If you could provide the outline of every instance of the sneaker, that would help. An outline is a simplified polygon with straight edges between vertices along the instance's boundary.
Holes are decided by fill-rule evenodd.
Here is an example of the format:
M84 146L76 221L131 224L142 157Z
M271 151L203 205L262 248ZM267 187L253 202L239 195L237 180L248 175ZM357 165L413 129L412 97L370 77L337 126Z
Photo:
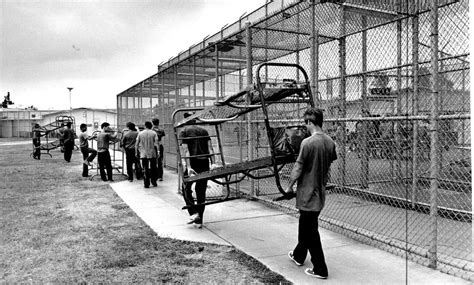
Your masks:
M159 181L163 181L163 178L160 178Z
M195 223L195 225L198 229L202 229L203 225L202 223Z
M312 268L308 268L306 269L305 270L305 274L307 274L307 275L321 279L327 279L328 276L326 275L327 276L320 275L315 273Z
M186 223L188 224L192 224L199 220L200 218L198 213L191 215L188 222Z
M293 251L289 251L291 252L288 252L288 257L298 266L302 266L303 264L304 263L300 263L295 260L293 253Z
M157 184L156 183L152 183L153 187L157 187Z

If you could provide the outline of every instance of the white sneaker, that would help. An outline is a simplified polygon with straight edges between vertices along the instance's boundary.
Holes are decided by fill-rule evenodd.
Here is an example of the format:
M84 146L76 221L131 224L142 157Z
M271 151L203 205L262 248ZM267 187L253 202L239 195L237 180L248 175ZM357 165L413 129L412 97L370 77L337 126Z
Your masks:
M192 224L196 222L200 218L198 213L194 213L196 214L191 215L188 222L186 223L188 224Z

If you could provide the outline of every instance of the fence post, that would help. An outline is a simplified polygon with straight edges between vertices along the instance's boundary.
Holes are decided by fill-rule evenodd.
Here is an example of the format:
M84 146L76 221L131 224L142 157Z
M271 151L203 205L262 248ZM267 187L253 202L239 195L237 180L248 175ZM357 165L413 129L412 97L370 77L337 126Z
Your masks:
M365 29L367 25L367 17L362 15L362 27L364 30L361 37L362 43L362 84L362 108L361 112L363 117L367 116L370 112L370 108L367 96L367 88L368 90L367 81L367 32ZM361 139L359 139L360 145L358 150L361 154L361 181L360 181L362 189L368 189L369 171L369 159L368 142L367 144L368 136L368 121L364 121L359 123L362 127L361 134Z
M419 43L418 45L419 37L419 21L418 14L417 3L414 3L414 8L412 20L412 56L413 90L412 101L413 115L417 116L419 112L419 82L418 78L419 74ZM418 156L419 124L418 120L414 120L413 137L413 155L412 161L413 165L412 174L412 186L411 201L413 207L416 202L417 196L418 174Z
M312 96L316 106L319 107L320 105L319 90L319 81L318 83L319 77L319 32L315 26L315 16L316 10L315 12L316 6L315 1L310 1L311 9L311 48L310 52L311 54L310 58L311 66L311 71L312 79L310 83L311 85Z
M218 46L216 42L215 47L215 84L216 92L215 90L216 102L219 100L219 55Z
M195 57L192 58L193 64L192 68L193 70L193 76L192 80L193 88L193 105L195 108L197 103L196 102L197 90L196 83L197 85L196 76L196 62Z
M252 43L252 33L250 25L250 22L246 22L246 50L247 56L246 54L247 84L248 87L252 86L253 82L253 74ZM247 118L247 126L248 132L247 130L248 153L248 161L252 161L254 157L253 148L253 141L252 116L253 112L249 112L251 113L246 114ZM251 197L255 195L255 184L254 179L251 179L251 184L250 195ZM251 96L249 93L247 96L247 104L251 104Z
M339 111L338 118L346 118L346 35L346 16L345 9L342 5L341 9L340 20L340 27L339 50L339 72L340 76L339 95ZM341 157L341 162L339 170L339 174L341 185L345 185L346 183L345 171L346 167L346 159L345 142L346 138L345 131L346 129L345 122L341 122L343 130L341 140L341 147L342 149L339 153Z
M437 210L438 208L437 201L439 181L438 181L440 169L439 144L438 137L439 139L438 129L439 105L438 58L438 1L431 1L432 6L430 11L431 21L431 33L430 37L431 47L431 61L432 69L431 92L432 103L431 107L430 130L431 135L430 166L430 203L431 237L431 243L428 251L429 255L429 267L433 268L437 268Z

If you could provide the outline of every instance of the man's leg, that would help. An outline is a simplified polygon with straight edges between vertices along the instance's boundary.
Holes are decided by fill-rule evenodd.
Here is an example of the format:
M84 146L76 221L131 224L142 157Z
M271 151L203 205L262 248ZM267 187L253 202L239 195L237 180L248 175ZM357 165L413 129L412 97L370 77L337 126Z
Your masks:
M103 181L107 181L107 177L105 171L105 166L106 168L105 162L106 164L105 156L105 152L99 152L98 154L98 158L99 170L101 178Z
M84 162L87 159L88 155L88 149L86 148L81 148L81 152L83 157ZM83 168L82 175L83 177L87 177L88 175L88 165L87 165L83 163Z
M151 183L153 186L157 186L157 165L156 158L152 158L150 159L151 171L150 169L151 174L150 179L151 179Z
M161 182L163 178L163 161L164 149L163 145L160 145L159 148L159 152L160 156L157 160L157 166L158 180L159 178Z
M201 180L196 182L196 188L195 186L196 196L196 200L197 204L200 204L205 203L206 199L207 181L208 180ZM201 173L209 170L209 164L208 160L197 160L196 162L191 164L193 168L197 173ZM201 218L198 224L202 224L204 209L205 211L205 206L203 205L199 205L201 206L196 206L196 210L200 217Z
M149 187L150 183L150 172L149 163L149 159L145 158L142 158L142 167L144 171L144 187L147 188Z
M112 169L111 159L109 151L107 150L105 153L106 158L106 162L107 176L108 180L111 181L113 180L113 176Z
M294 261L295 259L298 263L303 264L306 258L308 250L308 244L310 221L310 217L307 211L301 211L300 209L300 214L298 228L298 242L294 250L293 249L293 253Z
M134 159L134 150L125 149L126 159L126 166L128 178L129 181L133 181L133 165L135 160Z
M205 209L205 205L199 205L205 203L206 200L207 180L201 180L196 182L196 188L195 186L196 196L196 201L198 205L196 207L196 210L200 217L201 218L199 222L196 223L201 224L202 224L203 218L203 214Z
M88 148L88 153L90 154L87 159L88 162L92 162L96 156L97 155L97 151L96 150L92 148Z
M72 142L68 142L65 146L65 148L64 157L66 161L70 162L72 156L72 152L74 147L74 143Z
M311 261L313 264L313 270L317 275L324 276L328 276L328 270L326 265L323 251L320 239L318 228L318 219L320 212L309 212L308 241L308 249L311 255Z

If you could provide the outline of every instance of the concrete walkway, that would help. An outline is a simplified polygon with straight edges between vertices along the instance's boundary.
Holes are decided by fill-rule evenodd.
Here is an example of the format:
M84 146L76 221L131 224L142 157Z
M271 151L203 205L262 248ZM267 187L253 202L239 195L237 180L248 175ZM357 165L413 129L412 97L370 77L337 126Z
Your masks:
M308 256L303 267L298 267L288 259L287 254L296 245L298 219L270 208L258 202L240 199L207 206L204 216L204 227L200 229L186 223L189 217L186 211L180 210L184 203L183 199L177 192L177 173L165 171L164 181L159 183L157 188L144 189L142 181L129 182L125 181L111 184L112 188L137 214L147 224L160 236L184 240L195 241L233 246L253 257L295 284L407 284L472 284L464 280L430 269L410 261L406 264L405 259L361 243L339 234L320 228L320 233L329 271L329 278L323 281L304 274L304 269L312 266Z

